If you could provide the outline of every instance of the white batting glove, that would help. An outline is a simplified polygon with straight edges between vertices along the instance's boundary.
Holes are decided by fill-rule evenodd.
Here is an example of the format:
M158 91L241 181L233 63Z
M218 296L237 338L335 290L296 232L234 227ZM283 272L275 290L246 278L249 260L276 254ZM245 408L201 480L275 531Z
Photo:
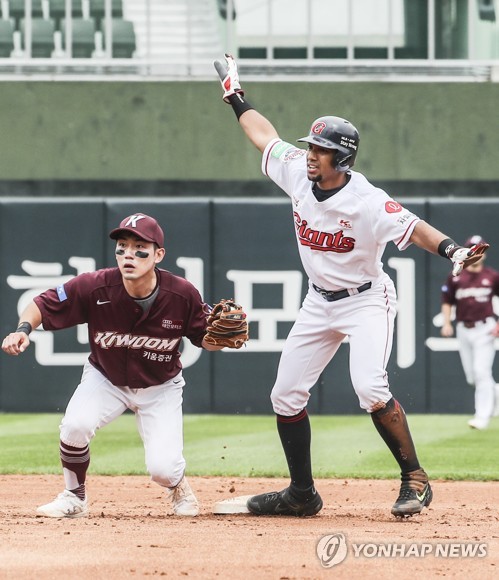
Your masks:
M239 77L236 63L233 57L229 54L225 54L226 64L224 64L218 60L214 61L214 65L220 78L221 83L224 90L223 99L226 103L229 103L228 97L238 93L244 96L244 92L241 88L239 81Z
M452 276L457 276L461 273L464 268L464 263L469 254L469 248L459 247L454 250L454 251L450 259L453 265L452 272Z
M449 258L453 264L452 275L455 276L459 276L463 270L465 268L473 264L479 260L489 247L490 245L482 242L474 245L468 248L458 246L449 252Z

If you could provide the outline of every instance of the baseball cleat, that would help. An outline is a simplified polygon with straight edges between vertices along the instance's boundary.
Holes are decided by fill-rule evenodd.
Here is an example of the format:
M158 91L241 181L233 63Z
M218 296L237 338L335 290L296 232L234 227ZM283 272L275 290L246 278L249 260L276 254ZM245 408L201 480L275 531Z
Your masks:
M487 429L489 423L489 419L474 418L468 421L468 426L472 428L473 429L479 430L483 430Z
M59 518L75 518L86 517L89 512L87 500L81 500L74 494L68 490L65 490L59 494L55 500L47 504L38 507L36 511L37 515L46 517Z
M256 515L275 515L296 516L300 517L307 516L312 516L318 513L322 509L323 503L319 494L312 485L311 489L306 495L300 492L304 499L295 497L289 487L279 492L270 492L248 498L247 505L249 512Z
M199 513L199 504L190 486L185 477L183 477L180 483L175 487L170 490L170 495L172 502L174 514L180 516L197 516Z
M429 506L433 497L433 493L426 474L423 469L418 470L407 474L402 474L402 481L399 495L391 511L392 515L399 517L408 517L420 513L424 507Z

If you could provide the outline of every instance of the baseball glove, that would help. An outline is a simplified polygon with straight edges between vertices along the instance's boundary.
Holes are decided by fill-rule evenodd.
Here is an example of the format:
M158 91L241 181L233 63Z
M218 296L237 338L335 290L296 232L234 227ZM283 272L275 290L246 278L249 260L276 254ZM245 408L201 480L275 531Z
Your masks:
M207 332L203 340L212 345L238 349L242 347L249 338L248 329L248 324L246 319L246 315L241 306L237 304L231 299L222 299L219 303L214 306L208 317L208 321Z
M480 259L490 246L483 241L468 248L458 246L450 249L450 251L448 255L453 264L452 275L457 276L461 273L463 269L473 264Z

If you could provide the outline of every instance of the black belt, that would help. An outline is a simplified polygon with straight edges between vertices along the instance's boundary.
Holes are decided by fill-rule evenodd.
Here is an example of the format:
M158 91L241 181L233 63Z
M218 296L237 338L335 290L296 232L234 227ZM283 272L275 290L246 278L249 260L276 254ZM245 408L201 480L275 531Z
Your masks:
M485 320L479 320L477 321L462 321L463 324L465 328L473 328L479 323L484 323L487 321Z
M371 288L373 283L368 282L355 289L349 290L346 289L337 291L328 291L324 289L320 288L314 284L312 284L313 288L326 300L330 302L342 299L355 294L363 292Z

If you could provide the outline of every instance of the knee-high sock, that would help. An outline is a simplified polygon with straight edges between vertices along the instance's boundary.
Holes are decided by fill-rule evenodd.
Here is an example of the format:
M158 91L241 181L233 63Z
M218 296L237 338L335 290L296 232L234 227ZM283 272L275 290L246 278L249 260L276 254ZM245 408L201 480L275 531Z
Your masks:
M277 427L286 458L290 474L292 485L296 488L302 490L306 490L313 486L313 481L311 463L311 431L309 417L305 408L301 412L294 416L276 415L277 423Z
M420 466L405 414L404 410L397 400L393 398L388 401L383 409L371 413L371 417L374 424L379 433L389 448L398 463L403 474L420 469Z
M63 470L66 488L81 499L85 499L85 483L86 475L90 462L90 453L88 444L84 448L71 447L60 440L60 456Z

